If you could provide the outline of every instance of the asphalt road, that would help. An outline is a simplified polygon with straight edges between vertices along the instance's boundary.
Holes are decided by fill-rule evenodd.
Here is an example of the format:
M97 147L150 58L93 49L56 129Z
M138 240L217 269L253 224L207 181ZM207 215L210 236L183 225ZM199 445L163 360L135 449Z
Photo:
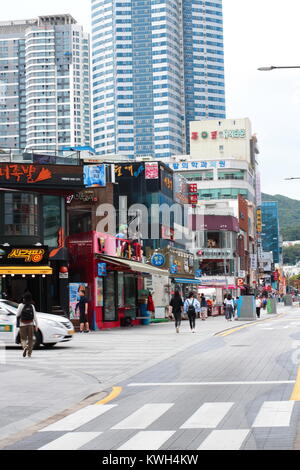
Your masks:
M26 431L23 436L13 435L12 422L2 428L2 448L9 450L41 449L46 450L78 449L83 450L220 450L288 450L299 448L300 394L299 366L300 362L300 308L283 308L278 315L266 315L258 322L226 322L223 317L209 319L205 322L197 321L197 331L192 335L188 325L185 321L179 334L174 333L174 324L154 325L150 327L96 333L75 338L74 344L64 345L53 351L37 351L31 363L26 363L27 370L31 371L33 385L40 387L35 381L43 374L47 379L52 370L54 395L52 399L53 406L45 409L39 404L46 420L42 423L37 421L38 415L30 422L30 416L15 423L15 432ZM79 393L113 391L105 400L105 393L94 397L65 413L61 407L68 402L61 400L60 415L53 417L57 409L57 389L65 393L86 377L91 381L84 390ZM13 366L21 368L19 350L13 349L8 352L5 374L12 374ZM56 378L60 376L65 380L65 387L61 381L56 388ZM20 399L24 400L24 391L19 391ZM73 405L76 397L75 391L72 395Z

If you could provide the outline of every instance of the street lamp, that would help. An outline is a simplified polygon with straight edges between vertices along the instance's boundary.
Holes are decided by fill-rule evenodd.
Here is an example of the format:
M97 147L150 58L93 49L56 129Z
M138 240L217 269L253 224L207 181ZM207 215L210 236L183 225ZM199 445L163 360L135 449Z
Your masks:
M268 67L261 67L257 69L260 71L271 71L275 69L289 69L300 68L300 66L270 66Z

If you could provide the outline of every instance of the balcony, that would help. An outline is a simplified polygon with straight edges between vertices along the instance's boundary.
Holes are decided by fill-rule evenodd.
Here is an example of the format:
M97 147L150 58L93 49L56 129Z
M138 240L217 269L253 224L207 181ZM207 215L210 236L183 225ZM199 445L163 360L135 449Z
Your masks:
M94 251L100 254L122 258L129 260L142 262L142 254L141 243L138 242L138 240L131 240L123 238L118 238L106 233L100 233L94 232L96 238L94 240Z
M15 163L39 163L43 164L50 163L48 164L66 165L66 164L75 166L80 164L80 157L79 152L74 150L66 151L62 151L58 149L48 150L35 148L34 150L30 149L26 150L21 149L3 148L3 146L0 150L0 162Z
M130 260L135 261L142 261L141 246L141 244L135 241L122 239L115 239L116 241L116 256ZM109 253L104 253L107 254Z

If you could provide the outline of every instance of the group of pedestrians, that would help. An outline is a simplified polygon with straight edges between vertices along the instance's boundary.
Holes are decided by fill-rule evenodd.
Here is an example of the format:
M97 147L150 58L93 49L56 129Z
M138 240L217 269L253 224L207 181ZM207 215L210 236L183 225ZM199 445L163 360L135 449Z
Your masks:
M184 302L183 300L179 292L180 291L176 291L173 297L170 302L171 311L169 312L173 314L175 320L175 324L176 332L179 333L179 329L181 324L182 314L183 313L187 314L189 320L190 326L192 333L195 333L195 328L196 318L198 314L203 322L207 317L207 302L204 295L202 294L199 302L196 297L194 292L190 292L187 299Z
M234 319L236 308L237 310L237 300L233 299L231 294L227 294L225 297L223 304L224 308L225 317L227 321L232 321L233 317Z

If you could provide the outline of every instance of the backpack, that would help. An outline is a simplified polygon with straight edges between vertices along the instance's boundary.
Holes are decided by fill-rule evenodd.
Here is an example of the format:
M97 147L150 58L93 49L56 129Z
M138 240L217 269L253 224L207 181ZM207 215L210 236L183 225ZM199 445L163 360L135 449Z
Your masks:
M194 298L191 304L190 302L188 308L187 313L189 316L197 314L196 313L196 311L194 305Z
M25 322L24 323L28 322L32 322L34 319L34 313L33 308L31 304L25 304L22 310L21 315L21 322Z

